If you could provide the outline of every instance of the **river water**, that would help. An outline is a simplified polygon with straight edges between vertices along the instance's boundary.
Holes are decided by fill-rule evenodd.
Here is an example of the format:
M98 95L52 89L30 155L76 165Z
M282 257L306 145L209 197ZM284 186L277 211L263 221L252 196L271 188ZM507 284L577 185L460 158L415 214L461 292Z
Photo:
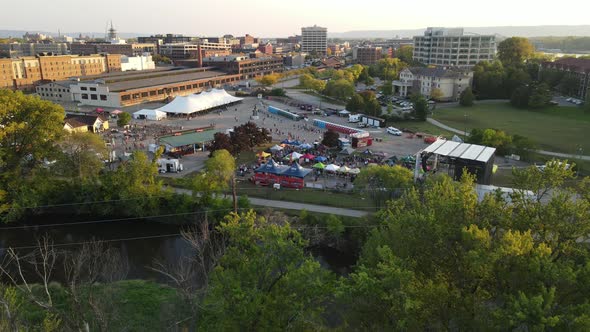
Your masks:
M24 252L30 251L37 244L36 240L46 234L52 239L54 244L60 249L68 250L77 248L79 243L94 240L107 240L109 245L120 250L123 258L127 260L129 266L128 279L154 279L160 281L165 281L160 274L150 269L155 260L171 263L175 262L185 255L190 254L191 249L180 235L181 226L141 220L102 222L104 223L72 224L46 227L42 225L68 223L96 220L91 218L78 217L74 220L65 220L61 217L52 216L30 222L33 226L24 226L20 224L0 225L0 262L5 254L6 248L12 247ZM355 259L349 255L345 255L333 249L320 247L311 249L312 255L320 262L322 266L342 275L347 274Z

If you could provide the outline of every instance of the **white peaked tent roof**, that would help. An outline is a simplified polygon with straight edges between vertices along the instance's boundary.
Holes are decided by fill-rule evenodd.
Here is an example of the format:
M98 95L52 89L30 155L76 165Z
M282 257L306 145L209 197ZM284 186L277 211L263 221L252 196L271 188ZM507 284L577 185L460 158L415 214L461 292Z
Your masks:
M166 113L158 110L152 109L143 109L133 113L133 118L137 119L138 118L143 115L145 118L153 120L157 120L161 119L166 118Z
M323 169L327 171L331 171L333 172L337 171L340 167L334 164L331 164L327 166Z
M182 114L189 114L198 112L225 105L243 100L243 99L232 96L222 89L212 89L214 90L186 96L178 96L173 101L159 109L159 110L167 113Z

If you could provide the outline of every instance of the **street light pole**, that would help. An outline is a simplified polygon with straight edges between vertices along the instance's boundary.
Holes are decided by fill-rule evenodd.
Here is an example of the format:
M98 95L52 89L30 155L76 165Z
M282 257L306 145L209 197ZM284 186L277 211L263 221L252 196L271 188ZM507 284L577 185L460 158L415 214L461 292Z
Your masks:
M466 141L467 138L467 113L464 113L465 122L464 135Z

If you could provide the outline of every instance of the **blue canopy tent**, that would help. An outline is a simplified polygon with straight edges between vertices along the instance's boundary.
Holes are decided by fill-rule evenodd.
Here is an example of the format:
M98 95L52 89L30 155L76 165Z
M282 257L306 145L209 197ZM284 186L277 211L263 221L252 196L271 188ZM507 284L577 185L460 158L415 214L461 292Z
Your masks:
M323 162L327 161L327 158L323 156L316 156L314 160L319 162Z
M298 163L295 163L285 171L282 174L283 176L301 178L301 179L308 175L312 170L301 167Z

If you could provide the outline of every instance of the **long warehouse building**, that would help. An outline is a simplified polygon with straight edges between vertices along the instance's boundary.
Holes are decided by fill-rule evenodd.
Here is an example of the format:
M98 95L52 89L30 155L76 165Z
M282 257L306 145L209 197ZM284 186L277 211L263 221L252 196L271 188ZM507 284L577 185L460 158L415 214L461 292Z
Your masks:
M75 79L71 80L54 82L38 86L35 91L44 99L59 101L73 101L83 105L88 105L102 107L121 107L156 101L163 101L169 97L189 95L226 84L232 84L240 80L241 74L228 74L210 67L193 69L179 69L148 71L136 74L99 76L88 80Z

